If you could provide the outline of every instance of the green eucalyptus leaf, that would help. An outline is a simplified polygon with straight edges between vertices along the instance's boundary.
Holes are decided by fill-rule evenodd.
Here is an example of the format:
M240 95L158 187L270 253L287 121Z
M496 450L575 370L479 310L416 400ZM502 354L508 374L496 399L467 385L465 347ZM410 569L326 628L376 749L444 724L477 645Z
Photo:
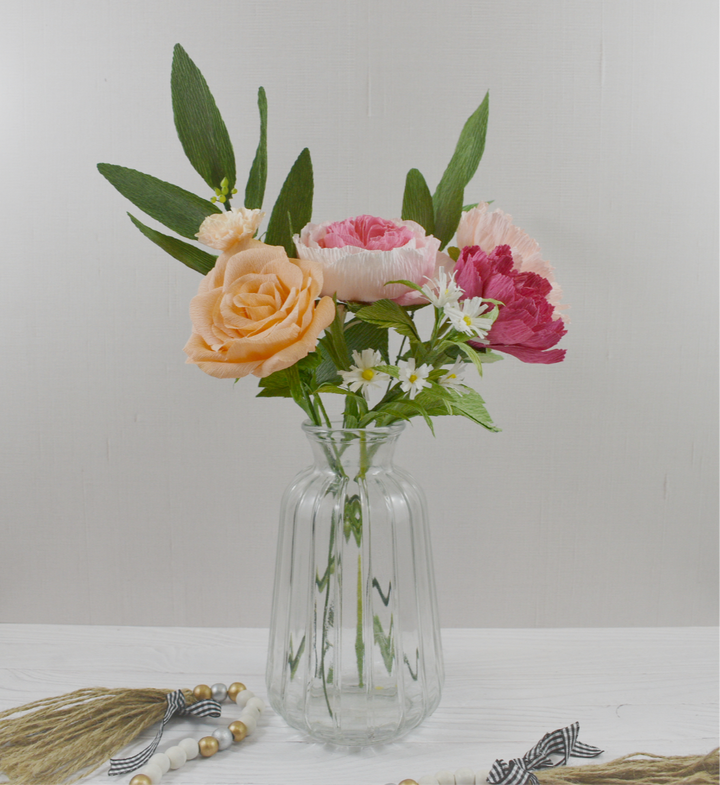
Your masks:
M405 310L395 302L383 298L357 311L356 317L372 324L386 329L393 328L400 334L415 340L420 340L414 323Z
M421 225L425 230L426 234L430 235L434 234L435 226L433 199L423 175L416 169L412 169L407 173L401 216L402 220L411 220Z
M203 220L209 215L221 212L215 205L179 187L133 169L101 162L97 167L99 171L117 190L137 207L148 215L184 237L194 239Z
M266 244L283 246L289 257L295 257L297 252L292 238L312 219L313 179L312 163L309 151L306 147L296 159L283 185L270 217L265 240Z
M176 44L173 58L171 80L172 101L176 130L186 155L192 165L210 188L220 187L222 180L227 177L229 191L233 189L236 180L235 161L232 145L224 122L206 82L200 71L181 46Z
M441 242L441 249L447 244L455 233L462 213L464 189L476 172L484 150L489 108L489 97L487 93L482 103L466 122L461 133L453 155L433 196L435 220L435 235Z
M254 160L253 161L246 186L244 206L249 209L260 209L263 202L266 184L268 163L267 142L267 100L264 88L260 87L258 91L258 105L260 117L260 137Z
M147 237L169 254L189 267L204 275L211 271L216 263L217 257L176 238L165 235L145 225L128 212L128 215L135 226Z

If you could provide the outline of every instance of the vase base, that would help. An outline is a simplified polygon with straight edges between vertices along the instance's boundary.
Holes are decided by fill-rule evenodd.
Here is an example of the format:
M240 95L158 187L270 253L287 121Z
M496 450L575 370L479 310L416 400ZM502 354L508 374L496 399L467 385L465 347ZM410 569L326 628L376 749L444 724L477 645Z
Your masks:
M432 706L407 703L405 714L400 714L397 703L397 697L384 701L376 694L370 702L363 692L356 694L349 693L342 696L341 706L330 716L325 701L308 709L299 705L292 707L275 701L269 695L271 707L292 727L308 735L315 741L349 747L364 747L392 742L404 736L418 725L435 710L439 702L439 693Z

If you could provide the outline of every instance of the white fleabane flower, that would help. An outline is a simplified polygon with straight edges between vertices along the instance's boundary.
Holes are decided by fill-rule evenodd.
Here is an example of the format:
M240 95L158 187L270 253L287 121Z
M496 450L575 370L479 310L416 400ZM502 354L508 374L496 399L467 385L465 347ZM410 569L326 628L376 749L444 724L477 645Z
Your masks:
M479 297L464 300L455 305L445 306L445 312L454 329L468 335L474 335L482 339L491 328L494 322L494 316L486 313L490 306Z
M448 275L443 267L441 267L436 278L432 279L428 279L428 283L422 286L422 292L432 305L439 309L443 309L448 305L456 305L464 292L462 288L455 282L454 274Z
M461 360L457 360L454 364L443 376L438 379L438 382L441 386L457 390L461 390L465 371L465 365Z
M424 364L417 368L413 357L406 361L402 361L398 362L399 377L401 384L401 388L404 392L408 392L410 400L413 400L418 393L425 387L431 386L426 380L432 368L430 365Z
M364 349L361 354L353 350L353 359L355 363L349 371L339 371L344 383L348 385L350 390L354 392L361 390L365 398L369 399L370 390L381 385L390 379L388 374L375 370L375 366L383 364L383 359L379 351L371 349Z

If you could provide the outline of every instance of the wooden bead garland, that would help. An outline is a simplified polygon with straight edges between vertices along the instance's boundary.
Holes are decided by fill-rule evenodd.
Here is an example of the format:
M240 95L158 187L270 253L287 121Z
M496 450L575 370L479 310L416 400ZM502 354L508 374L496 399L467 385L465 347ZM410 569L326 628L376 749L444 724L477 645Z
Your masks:
M214 699L219 702L225 700L236 703L242 710L239 718L231 722L227 728L218 728L212 734L196 740L190 737L186 738L162 752L154 754L144 766L131 779L129 785L157 785L168 771L181 768L186 762L199 756L208 758L230 747L233 742L239 742L256 729L260 715L265 707L264 702L238 681L227 687L219 683L212 686L202 684L195 687L192 692L198 700Z

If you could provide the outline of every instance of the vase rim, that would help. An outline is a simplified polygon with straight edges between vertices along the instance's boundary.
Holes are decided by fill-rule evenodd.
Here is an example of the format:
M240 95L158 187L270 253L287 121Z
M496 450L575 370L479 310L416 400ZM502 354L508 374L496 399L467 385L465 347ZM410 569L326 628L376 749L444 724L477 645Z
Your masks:
M309 420L305 420L301 426L304 432L309 435L311 434L317 436L333 434L351 435L360 436L361 434L370 435L376 437L388 437L398 435L406 428L406 422L397 422L384 426L374 426L362 428L346 428L342 426L341 421L331 421L330 426L324 425L315 425Z

